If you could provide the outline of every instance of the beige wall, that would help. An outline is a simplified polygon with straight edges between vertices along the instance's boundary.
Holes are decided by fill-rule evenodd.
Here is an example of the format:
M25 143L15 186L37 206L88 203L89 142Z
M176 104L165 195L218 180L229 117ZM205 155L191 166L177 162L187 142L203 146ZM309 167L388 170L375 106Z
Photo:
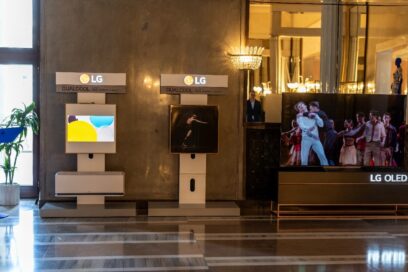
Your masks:
M207 156L207 199L241 199L243 195L243 161L242 90L240 73L232 68L225 54L229 47L239 46L243 42L245 2L241 0L101 0L43 0L42 4L41 53L41 92L40 96L41 132L41 155L40 168L41 200L54 200L54 176L56 171L76 170L76 156L64 154L64 104L77 101L75 95L55 93L55 71L90 72L128 72L128 90L127 94L107 95L107 103L117 104L118 127L117 136L117 154L107 155L106 166L107 170L120 170L126 172L126 199L178 199L178 156L168 152L168 106L179 102L178 96L160 95L158 87L143 84L146 76L157 82L161 73L229 74L228 96L210 96L208 104L219 105L220 114L219 129L220 141L218 154Z

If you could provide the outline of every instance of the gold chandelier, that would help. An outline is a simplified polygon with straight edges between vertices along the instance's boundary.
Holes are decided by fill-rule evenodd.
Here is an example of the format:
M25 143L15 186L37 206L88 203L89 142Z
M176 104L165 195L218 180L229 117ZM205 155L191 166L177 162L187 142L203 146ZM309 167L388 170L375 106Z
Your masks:
M243 49L244 50L240 50L239 49L239 53L228 53L228 54L233 65L236 69L243 70L255 70L259 68L261 64L262 60L262 54L264 50L264 47L256 47L248 46Z

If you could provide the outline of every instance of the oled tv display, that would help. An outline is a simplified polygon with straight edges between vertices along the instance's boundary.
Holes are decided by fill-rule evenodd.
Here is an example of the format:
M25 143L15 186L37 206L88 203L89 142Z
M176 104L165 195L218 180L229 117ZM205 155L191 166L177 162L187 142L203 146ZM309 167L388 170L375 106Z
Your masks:
M115 137L114 128L114 116L88 115L67 115L67 142L114 142L114 135Z
M356 167L360 166L371 167L397 167L402 166L404 154L405 126L405 106L406 96L396 95L366 95L344 94L297 94L289 93L282 96L282 104L281 166L333 166Z
M117 123L116 114L116 105L102 104L66 104L65 122L66 134L65 149L66 153L83 154L95 154L116 153L116 127Z
M179 105L172 105L170 108L170 148L172 153L218 153L218 106Z

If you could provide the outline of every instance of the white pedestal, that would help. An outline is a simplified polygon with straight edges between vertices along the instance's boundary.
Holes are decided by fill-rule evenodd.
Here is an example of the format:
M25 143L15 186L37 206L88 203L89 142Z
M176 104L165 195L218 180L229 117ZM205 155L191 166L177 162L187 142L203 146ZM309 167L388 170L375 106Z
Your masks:
M240 216L240 209L234 202L222 202L206 203L206 164L207 154L179 154L179 203L169 202L148 202L148 215L151 216ZM189 105L207 105L207 95L199 94L180 94L180 104Z
M46 203L40 210L40 217L121 217L136 216L136 207L135 203L105 203L105 196L124 196L124 179L125 174L122 172L105 172L105 154L77 154L77 172L60 172L56 174L55 185L55 195L59 197L75 196L78 202L74 203L61 202L55 203ZM105 94L85 93L78 93L77 99L79 103L92 103L95 108L96 104L105 104L106 99Z
M87 172L60 172L56 174L56 185L55 190L57 196L74 196L78 199L76 203L62 202L47 202L40 210L40 216L45 218L60 217L125 217L136 216L136 207L135 203L125 203L121 202L105 203L105 196L120 196L124 195L124 172L95 172L89 171Z
M205 206L206 196L206 154L196 154L192 156L191 154L179 154L179 205L198 205Z
M77 154L77 170L78 172L91 171L96 171L101 172L105 171L105 155L103 154L93 154L92 158L89 157L89 154Z
M79 203L65 202L47 202L40 210L40 217L45 218L85 217L132 217L136 216L136 203L113 202L109 202L98 205L93 204L89 204L79 205Z
M196 205L192 204L188 206L186 205L180 205L175 202L149 202L148 216L187 216L240 216L240 210L238 206L233 202L206 202L205 206L201 205Z
M86 172L58 172L55 176L55 195L59 197L70 196L92 197L93 200L95 196L103 197L106 196L124 196L124 186L125 176L124 172L96 172L88 171ZM101 204L98 202L92 203L90 199L87 204Z
M179 183L179 205L190 205L192 204L205 206L206 197L205 174L180 174Z

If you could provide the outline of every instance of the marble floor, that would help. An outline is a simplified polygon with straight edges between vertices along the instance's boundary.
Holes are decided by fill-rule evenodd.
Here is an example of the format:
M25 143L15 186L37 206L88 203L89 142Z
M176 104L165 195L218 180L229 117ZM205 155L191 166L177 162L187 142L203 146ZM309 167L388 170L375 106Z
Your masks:
M10 216L0 220L0 271L42 271L189 271L235 272L292 271L302 272L311 271L323 272L330 271L407 271L408 220L363 220L357 219L345 220L277 220L273 217L246 216L231 218L216 218L212 217L200 218L187 217L171 218L150 218L143 216L132 218L102 218L41 219L38 215L38 209L32 201L23 201L20 206L10 209L0 208L0 212L7 212Z

